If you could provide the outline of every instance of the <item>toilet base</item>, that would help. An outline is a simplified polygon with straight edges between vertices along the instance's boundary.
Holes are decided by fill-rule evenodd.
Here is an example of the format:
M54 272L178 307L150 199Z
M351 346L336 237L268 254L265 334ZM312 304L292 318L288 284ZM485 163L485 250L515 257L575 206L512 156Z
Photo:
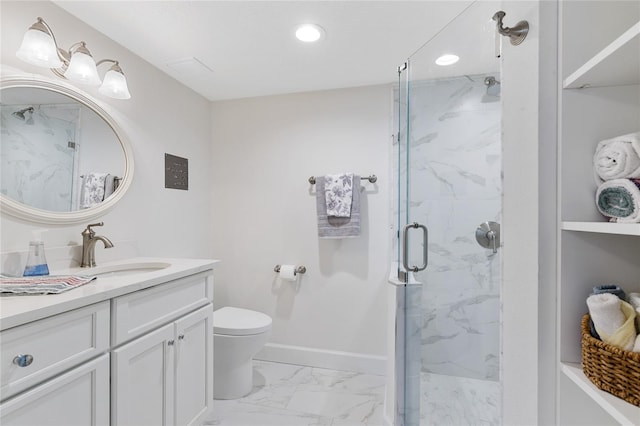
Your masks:
M234 366L232 369L214 368L215 373L214 378L214 399L228 400L229 399L237 399L245 396L250 393L253 387L253 380L252 359L247 360L249 361ZM214 361L215 364L215 356Z

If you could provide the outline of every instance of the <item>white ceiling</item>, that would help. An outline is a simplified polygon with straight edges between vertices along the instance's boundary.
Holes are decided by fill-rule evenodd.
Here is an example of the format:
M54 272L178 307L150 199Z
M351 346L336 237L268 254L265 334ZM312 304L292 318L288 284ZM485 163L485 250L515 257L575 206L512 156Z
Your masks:
M217 100L390 83L397 79L396 68L458 15L464 12L451 26L433 42L434 50L450 49L449 44L457 45L457 53L464 59L493 45L493 36L485 34L493 28L490 18L496 10L496 2L459 0L439 1L295 1L77 1L53 0L56 4L210 100ZM317 44L302 43L293 37L294 27L302 23L313 23L325 28L326 37ZM488 52L480 61L462 60L456 71L458 75L484 71L486 67L497 69L496 62ZM169 64L194 58L206 67L170 67ZM471 19L477 28L454 28ZM485 42L481 50L477 43L479 33ZM467 48L468 53L458 52Z

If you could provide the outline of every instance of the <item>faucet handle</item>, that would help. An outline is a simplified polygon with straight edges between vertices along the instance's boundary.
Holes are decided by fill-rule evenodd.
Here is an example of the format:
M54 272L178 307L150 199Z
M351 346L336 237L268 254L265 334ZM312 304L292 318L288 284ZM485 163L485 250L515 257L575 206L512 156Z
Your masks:
M98 226L103 226L104 224L104 222L97 222L99 223L88 224L86 228L82 233L84 235L85 233L90 235L91 236L95 235L95 231L94 231L90 228Z

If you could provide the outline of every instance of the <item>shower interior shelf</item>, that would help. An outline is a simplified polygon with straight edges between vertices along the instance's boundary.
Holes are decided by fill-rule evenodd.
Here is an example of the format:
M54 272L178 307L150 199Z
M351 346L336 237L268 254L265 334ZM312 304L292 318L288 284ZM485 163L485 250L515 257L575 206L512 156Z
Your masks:
M640 40L640 20L590 59L564 80L563 85L564 89L571 89L587 87L598 87L640 84Z

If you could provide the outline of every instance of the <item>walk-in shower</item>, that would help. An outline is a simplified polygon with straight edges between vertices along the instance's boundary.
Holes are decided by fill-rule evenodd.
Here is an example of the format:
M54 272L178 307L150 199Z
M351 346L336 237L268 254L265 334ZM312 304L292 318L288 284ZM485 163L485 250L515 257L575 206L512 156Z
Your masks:
M396 332L398 337L395 347L396 402L395 425L496 425L500 423L500 323L501 253L499 234L502 210L500 66L496 38L496 23L492 18L500 6L499 2L478 1L472 4L398 68L399 80L396 102L397 133L394 142L396 186L397 249L395 253L396 276L390 280L395 283ZM436 64L436 59L445 54L454 54L461 60L445 68Z

